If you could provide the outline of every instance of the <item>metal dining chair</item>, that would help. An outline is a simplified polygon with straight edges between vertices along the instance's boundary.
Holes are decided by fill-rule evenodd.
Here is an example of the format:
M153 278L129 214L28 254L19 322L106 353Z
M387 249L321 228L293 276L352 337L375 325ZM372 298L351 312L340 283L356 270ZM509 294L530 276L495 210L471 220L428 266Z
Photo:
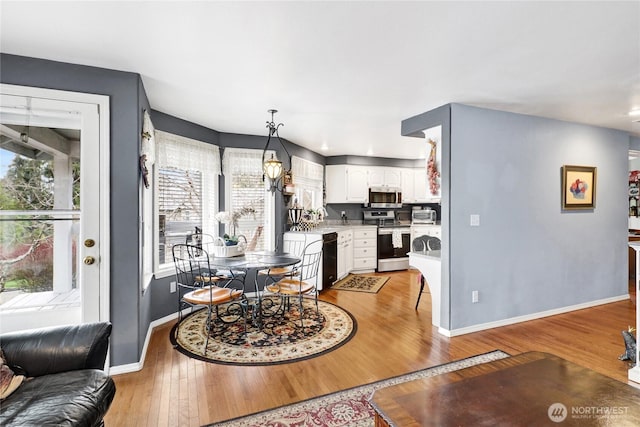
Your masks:
M316 308L316 312L318 312L318 275L320 263L322 257L323 245L322 239L312 242L305 246L301 256L301 260L296 269L297 275L287 275L280 279L270 284L266 284L264 290L271 294L280 296L282 299L282 305L283 313L290 310L290 301L291 297L297 297L299 305L301 326L304 327L303 318L304 312L303 301L304 297L313 297Z
M228 286L235 281L217 275L215 270L210 267L208 251L195 245L179 244L173 247L172 251L176 273L178 307L179 319L182 320L182 313L184 309L191 308L191 312L196 306L204 306L207 310L206 327L209 332L216 320L222 323L234 323L244 318L244 327L245 335L247 328L246 321L248 305L244 287L244 281L238 281L240 288ZM207 334L205 345L205 354L208 343L209 334Z
M210 255L213 253L212 247L218 245L219 238L207 233L202 233L197 226L196 228L196 232L186 235L186 244L195 246L205 251ZM229 282L236 281L242 281L247 273L243 270L217 270L214 274L218 277ZM245 236L239 236L243 238ZM196 251L197 253L202 251Z
M267 283L277 281L285 277L291 277L299 274L299 263L286 267L275 267L267 269L259 270L258 275L267 276ZM285 240L283 243L283 252L301 258L306 246L306 235L303 235L303 239L291 240Z

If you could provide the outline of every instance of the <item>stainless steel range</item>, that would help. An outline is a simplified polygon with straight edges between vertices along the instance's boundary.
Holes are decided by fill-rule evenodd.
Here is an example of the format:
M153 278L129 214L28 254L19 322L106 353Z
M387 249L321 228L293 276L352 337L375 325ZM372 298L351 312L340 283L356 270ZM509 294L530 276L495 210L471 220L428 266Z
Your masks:
M408 252L410 252L410 225L406 224L401 224L397 221L395 211L391 210L368 210L364 212L364 224L374 224L378 226L377 247L377 271L381 272L399 270L405 270L409 268L409 261Z

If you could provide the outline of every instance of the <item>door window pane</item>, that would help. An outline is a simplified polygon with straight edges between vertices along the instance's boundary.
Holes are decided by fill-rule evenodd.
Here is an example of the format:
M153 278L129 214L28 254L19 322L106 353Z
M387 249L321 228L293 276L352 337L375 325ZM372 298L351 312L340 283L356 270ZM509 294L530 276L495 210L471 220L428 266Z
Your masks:
M0 306L4 312L44 307L79 306L77 251L79 227L80 192L80 160L73 156L75 143L79 140L79 131L75 130L32 127L6 126L10 129L18 131L21 137L13 136L10 131L3 135L3 146L0 150Z

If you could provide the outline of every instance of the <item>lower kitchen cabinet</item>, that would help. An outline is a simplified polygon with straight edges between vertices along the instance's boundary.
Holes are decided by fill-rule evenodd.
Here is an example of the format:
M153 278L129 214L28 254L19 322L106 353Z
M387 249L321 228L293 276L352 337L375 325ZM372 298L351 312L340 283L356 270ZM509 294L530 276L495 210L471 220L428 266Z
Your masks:
M375 271L377 264L377 227L374 226L370 227L364 226L353 229L353 272L362 272Z

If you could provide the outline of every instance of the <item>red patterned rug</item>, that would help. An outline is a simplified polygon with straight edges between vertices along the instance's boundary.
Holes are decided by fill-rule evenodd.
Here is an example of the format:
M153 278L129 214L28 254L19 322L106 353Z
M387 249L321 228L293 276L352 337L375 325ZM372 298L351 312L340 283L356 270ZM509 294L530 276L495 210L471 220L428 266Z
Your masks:
M429 377L508 357L508 354L499 350L494 351L396 377L376 382L266 411L213 424L209 426L228 427L357 427L373 427L375 415L373 408L369 405L369 399L373 392L381 388L417 379Z

